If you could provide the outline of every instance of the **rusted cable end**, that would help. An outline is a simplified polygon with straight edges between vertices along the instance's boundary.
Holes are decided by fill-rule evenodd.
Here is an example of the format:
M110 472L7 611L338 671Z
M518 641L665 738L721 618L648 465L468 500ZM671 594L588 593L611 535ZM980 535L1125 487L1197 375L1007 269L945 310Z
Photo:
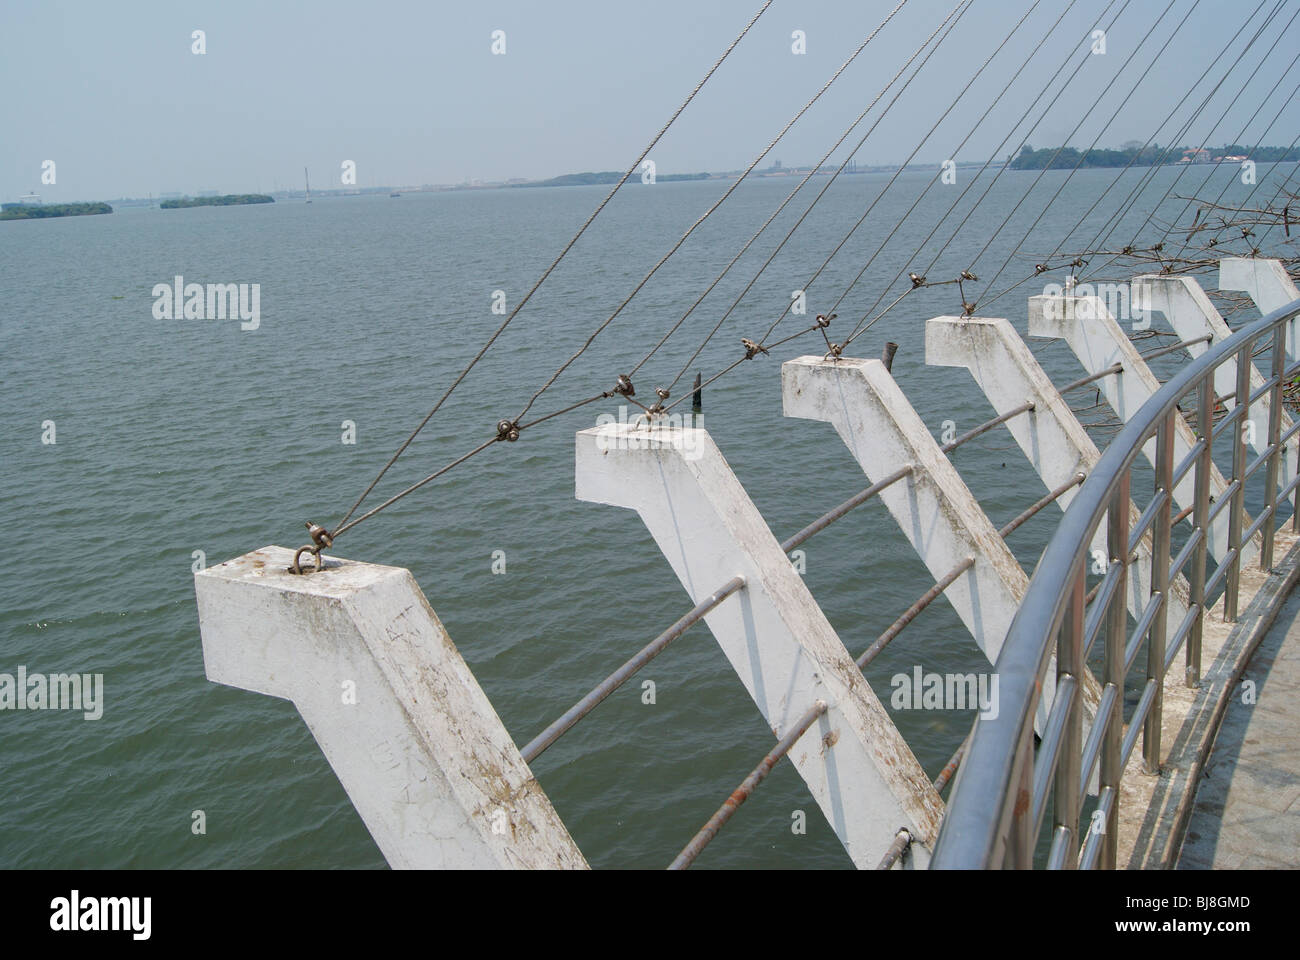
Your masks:
M299 575L310 572L319 572L324 569L323 550L332 546L334 537L321 525L309 521L305 523L313 542L299 548L295 553L293 563L288 569L291 574ZM310 553L315 559L315 566L313 570L304 570L302 566L302 557L304 553Z
M878 866L876 870L887 870L892 868L911 844L912 837L908 828L903 828L898 831L893 842Z
M665 402L670 396L670 392L667 388L659 387L654 390L659 399L649 407L645 409L645 415L648 423L652 422L657 417L663 416L666 412Z

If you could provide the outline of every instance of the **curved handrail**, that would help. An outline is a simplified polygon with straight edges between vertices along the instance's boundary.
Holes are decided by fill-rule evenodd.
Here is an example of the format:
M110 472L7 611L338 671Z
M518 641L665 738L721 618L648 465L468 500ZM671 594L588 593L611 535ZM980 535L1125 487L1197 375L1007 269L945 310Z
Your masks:
M1142 448L1170 417L1179 402L1213 376L1214 370L1240 352L1248 365L1251 346L1262 336L1273 332L1275 347L1281 343L1280 326L1300 313L1299 299L1236 332L1195 359L1151 396L1108 446L1070 504L1037 565L1021 605L1009 629L994 668L999 678L999 709L995 717L979 716L951 797L932 860L931 868L984 868L1001 866L1011 841L1012 819L1023 815L1029 798L1025 789L1033 762L1033 719L1041 689L1039 680L1048 666L1071 599L1072 587L1082 579L1091 541ZM1276 373L1275 399L1280 399L1281 375Z

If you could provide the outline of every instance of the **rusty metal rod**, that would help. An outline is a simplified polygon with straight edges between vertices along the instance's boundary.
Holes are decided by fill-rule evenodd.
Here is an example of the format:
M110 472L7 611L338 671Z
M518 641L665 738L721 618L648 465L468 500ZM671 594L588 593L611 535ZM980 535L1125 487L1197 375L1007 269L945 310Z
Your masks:
M1036 407L1034 401L1026 401L1025 403L999 416L987 421L968 432L958 437L941 447L941 452L948 453L970 440L986 432L996 426L1007 421L1020 414L1031 411Z
M527 763L531 762L626 681L666 648L669 644L723 601L746 585L744 577L737 576L696 606L603 681L531 741L520 752Z
M1184 341L1140 355L1143 360L1148 360L1174 352L1204 342L1208 342L1213 339L1211 334L1207 334L1202 336Z
M816 520L782 543L782 550L787 553L805 542L814 535L875 496L880 492L912 472L914 468L910 464L901 468L877 483L870 486Z
M910 845L912 838L910 832L905 827L898 831L893 842L876 869L881 870L890 870Z
M1120 363L1116 363L1096 373L1075 381L1061 388L1058 392L1063 393L1076 388L1083 386L1110 375L1122 372L1124 366Z
M956 579L974 565L975 558L970 556L938 581L896 620L856 661L859 668L865 668L879 653L894 638Z
M827 709L827 702L819 699L778 742L743 782L734 791L669 866L668 870L681 870L689 867L741 804L748 798L781 758L785 756L804 733Z
M998 530L999 535L1004 538L1034 516L1049 504L1054 502L1066 492L1086 479L1086 474L1079 472L1070 481L1057 487L1008 523Z
M957 749L934 781L933 786L936 792L942 792L954 776L958 768L970 741L969 733L966 738Z
M1103 580L1094 585L1094 586L1086 595L1084 599L1085 608L1092 603L1100 589L1104 585L1105 581Z

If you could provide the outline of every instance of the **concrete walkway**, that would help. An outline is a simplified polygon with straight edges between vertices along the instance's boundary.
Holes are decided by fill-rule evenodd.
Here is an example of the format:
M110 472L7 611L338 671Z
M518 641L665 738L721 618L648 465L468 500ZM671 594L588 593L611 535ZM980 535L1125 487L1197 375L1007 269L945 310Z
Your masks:
M1177 865L1177 869L1300 869L1300 591L1293 591L1251 659L1230 701L1198 787L1195 802Z

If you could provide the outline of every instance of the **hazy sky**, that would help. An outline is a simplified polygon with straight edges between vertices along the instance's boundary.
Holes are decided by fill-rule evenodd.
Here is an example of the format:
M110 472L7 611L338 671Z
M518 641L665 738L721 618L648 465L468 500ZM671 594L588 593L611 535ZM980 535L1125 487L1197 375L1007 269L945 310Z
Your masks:
M625 168L759 7L762 0L658 0L654 3L570 2L321 2L126 0L120 3L5 0L0 5L0 199L35 190L48 202L206 190L237 192L301 186L304 165L316 187L339 186L342 161L355 161L360 185L450 183ZM898 0L776 0L651 156L662 173L737 169L747 164L892 9ZM1099 145L1147 139L1260 0L1173 0L1130 0L1105 42L1028 140L1035 146L1089 145L1171 34L1174 38ZM1242 59L1237 56L1277 0L1265 0L1259 13L1157 141L1233 140L1289 144L1300 130L1300 107L1293 98L1300 70L1287 68L1300 48L1300 0L1284 0L1272 27ZM917 156L917 161L986 160L1066 56L1072 71L1105 0L1076 0L1046 45L1041 44L1066 0L1043 0ZM882 163L904 160L1033 2L1029 0L978 0L870 138L858 160ZM958 0L906 0L900 13L769 156L790 165L817 160ZM955 148L1017 68L1037 50L1027 70L960 151ZM1241 61L1186 136L1174 132L1229 66ZM40 183L44 160L56 161L56 185ZM1107 98L1092 110L1098 92L1127 63ZM806 33L806 55L791 53L794 30ZM192 31L205 31L206 54L192 53ZM492 54L494 30L506 32L506 54ZM1010 143L1014 146L1043 108L1039 106ZM1289 22L1291 28L1266 59L1267 48ZM1282 82L1250 125L1246 123L1281 78ZM1263 66L1244 92L1241 85L1263 58ZM1115 0L1105 24L1125 2Z

